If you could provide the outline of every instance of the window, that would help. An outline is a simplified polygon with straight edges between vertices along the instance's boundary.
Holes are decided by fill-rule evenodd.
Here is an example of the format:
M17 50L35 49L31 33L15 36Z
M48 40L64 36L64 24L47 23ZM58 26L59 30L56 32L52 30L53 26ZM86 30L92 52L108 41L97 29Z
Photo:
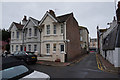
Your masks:
M19 32L17 30L16 35L17 39L19 39Z
M63 34L63 24L61 24L61 34Z
M37 45L34 45L34 51L37 51Z
M12 36L14 39L14 33L13 31Z
M13 44L12 47L12 53L14 49L14 48Z
M80 41L84 40L83 39L81 35L80 37Z
M53 44L53 51L56 51L56 44Z
M46 52L49 53L50 53L50 44L46 44Z
M29 30L29 36L31 36L31 27Z
M64 52L64 44L61 44L60 47L60 51L63 52Z
M31 51L31 45L28 45L28 50Z
M34 36L37 36L37 28L34 28Z
M50 34L50 25L47 25L47 34Z
M53 33L56 34L56 25L54 25Z
M18 51L18 45L16 45L16 51Z

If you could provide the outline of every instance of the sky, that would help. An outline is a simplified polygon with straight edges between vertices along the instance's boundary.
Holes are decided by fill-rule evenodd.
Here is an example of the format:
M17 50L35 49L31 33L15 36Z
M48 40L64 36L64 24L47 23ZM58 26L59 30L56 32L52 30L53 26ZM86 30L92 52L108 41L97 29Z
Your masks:
M112 21L114 16L115 16L115 3L113 2L2 2L2 28L9 29L10 26L13 21L18 23L22 20L24 15L26 15L28 19L28 17L32 17L38 20L42 20L41 19L47 11L51 9L54 10L56 15L58 16L73 12L74 16L78 22L80 26L83 26L88 28L90 34L88 35L92 38L96 38L97 37L96 28L98 25L101 28L106 28L110 27L106 24Z

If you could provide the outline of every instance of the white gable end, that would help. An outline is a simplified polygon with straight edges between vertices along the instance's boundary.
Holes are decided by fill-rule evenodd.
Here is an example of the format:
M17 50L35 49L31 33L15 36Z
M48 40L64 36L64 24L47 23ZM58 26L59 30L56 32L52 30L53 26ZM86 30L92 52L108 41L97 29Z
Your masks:
M39 24L40 25L46 20L49 15L49 19L50 17L53 22L57 22L57 20L47 12L46 13Z

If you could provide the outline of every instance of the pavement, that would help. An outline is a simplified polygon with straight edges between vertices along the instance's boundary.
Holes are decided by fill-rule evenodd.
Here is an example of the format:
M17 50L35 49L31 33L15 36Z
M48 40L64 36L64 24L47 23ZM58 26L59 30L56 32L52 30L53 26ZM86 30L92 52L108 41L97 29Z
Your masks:
M81 56L80 56L74 60L70 62L57 62L47 61L43 61L39 60L35 63L42 65L51 66L71 66L79 62L81 61L79 60L81 60L89 54L85 54Z
M100 54L96 54L96 58L98 66L99 69L106 72L117 73L119 73L119 68L115 68L114 65L113 65L102 57Z

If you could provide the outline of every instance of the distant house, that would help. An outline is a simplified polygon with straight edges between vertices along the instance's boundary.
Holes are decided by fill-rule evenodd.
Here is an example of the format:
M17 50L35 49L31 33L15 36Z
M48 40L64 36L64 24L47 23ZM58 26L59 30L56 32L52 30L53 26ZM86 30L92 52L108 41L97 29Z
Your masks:
M80 34L80 44L82 48L83 49L85 49L88 53L89 49L89 32L87 28L82 26L79 26Z
M26 15L22 21L22 24L20 23L13 22L10 26L9 31L11 32L11 36L10 47L11 51L10 49L11 53L12 53L16 51L22 51L23 49L23 31L22 33L23 29L23 28L25 24L26 21L27 23L26 17Z
M11 25L9 30L11 31L11 52L22 50L30 51L33 52L37 51L38 53L38 58L39 60L56 61L64 62L73 60L76 57L81 55L80 39L80 35L79 30L78 23L74 17L73 13L67 14L60 16L56 16L54 12L55 11L50 10L48 11L47 11L40 21L35 19L31 17L30 16L28 20L27 21L26 17L26 15L22 21L22 24L13 22Z
M97 51L97 47L98 49L97 44L97 38L90 38L90 40L89 49L92 50Z
M98 40L100 44L99 46L100 54L107 60L116 67L120 67L120 53L119 55L120 49L120 1L118 4L117 15L117 19L116 21L115 16L112 22L108 24L110 25L110 27L102 33L101 32L99 28L97 29L98 33Z

